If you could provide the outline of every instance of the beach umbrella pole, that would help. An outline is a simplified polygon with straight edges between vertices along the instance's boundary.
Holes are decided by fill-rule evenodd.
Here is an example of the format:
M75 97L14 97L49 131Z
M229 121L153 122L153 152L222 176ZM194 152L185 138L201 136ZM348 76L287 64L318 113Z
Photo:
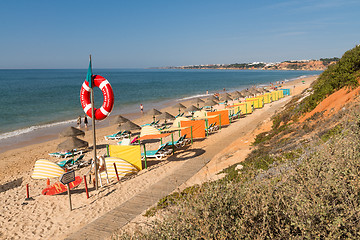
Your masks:
M91 75L91 102L92 116L93 134L93 155L94 159L95 175L95 189L98 190L98 168L96 150L96 139L95 122L95 117L94 100L94 89L93 78ZM90 64L91 62L91 54L90 56Z
M172 154L174 155L175 148L174 143L173 133L171 133L172 145L172 151L173 149Z
M193 126L190 126L191 132L191 144L193 144Z
M143 144L144 152L144 161L145 169L147 169L147 163L146 150L145 144Z

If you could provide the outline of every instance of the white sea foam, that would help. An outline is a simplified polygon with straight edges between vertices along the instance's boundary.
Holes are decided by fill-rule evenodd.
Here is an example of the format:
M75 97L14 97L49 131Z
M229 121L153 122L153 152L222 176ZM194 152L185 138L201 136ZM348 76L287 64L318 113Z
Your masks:
M20 129L13 131L0 134L0 140L1 140L13 137L32 132L36 130L44 129L49 128L56 126L64 125L76 122L76 120L68 120L66 121L53 123L41 125L33 126L26 128Z
M183 101L188 100L199 97L204 97L212 95L213 94L208 93L210 94L200 94L187 97L185 97L177 100L179 101Z

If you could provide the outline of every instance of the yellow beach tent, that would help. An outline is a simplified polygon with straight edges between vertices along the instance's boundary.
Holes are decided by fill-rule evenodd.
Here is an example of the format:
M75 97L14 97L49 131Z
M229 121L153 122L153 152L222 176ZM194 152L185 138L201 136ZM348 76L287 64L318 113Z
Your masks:
M129 146L115 145L109 145L108 154L109 152L110 157L113 157L122 159L126 161L135 166L138 170L142 170L141 156L141 152L140 145Z
M119 158L111 157L106 157L105 160L106 167L107 173L109 178L117 178L115 169L114 164L115 163L117 171L119 177L123 177L129 175L131 175L138 172L139 170L133 165L129 163L129 162ZM106 176L105 172L102 172L101 175L102 178L106 178Z
M63 169L58 165L48 160L44 159L40 159L35 162L34 171L31 177L34 179L40 179L55 178L59 177L64 173L65 173L64 169Z

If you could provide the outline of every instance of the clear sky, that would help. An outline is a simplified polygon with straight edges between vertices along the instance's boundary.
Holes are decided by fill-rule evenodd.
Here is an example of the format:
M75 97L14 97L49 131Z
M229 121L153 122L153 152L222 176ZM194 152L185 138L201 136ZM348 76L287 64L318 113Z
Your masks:
M93 54L93 68L134 68L227 63L241 63L257 61L270 62L301 59L318 59L324 57L340 57L346 51L360 43L360 0L263 0L247 1L237 0L232 1L198 0L165 1L149 0L119 1L103 0L60 0L56 1L42 0L0 0L0 68L87 68L89 54Z

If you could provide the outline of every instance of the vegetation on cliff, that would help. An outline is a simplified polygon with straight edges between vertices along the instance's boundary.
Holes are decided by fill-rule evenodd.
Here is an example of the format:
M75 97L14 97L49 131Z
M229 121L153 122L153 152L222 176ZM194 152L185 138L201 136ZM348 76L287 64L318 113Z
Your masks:
M314 83L313 87L314 93L302 102L301 111L304 112L310 111L316 107L325 97L334 92L346 86L351 88L355 87L359 85L358 81L360 76L360 47L359 45L354 48L346 52L340 60L336 64L329 66L329 68L321 74L318 80Z

